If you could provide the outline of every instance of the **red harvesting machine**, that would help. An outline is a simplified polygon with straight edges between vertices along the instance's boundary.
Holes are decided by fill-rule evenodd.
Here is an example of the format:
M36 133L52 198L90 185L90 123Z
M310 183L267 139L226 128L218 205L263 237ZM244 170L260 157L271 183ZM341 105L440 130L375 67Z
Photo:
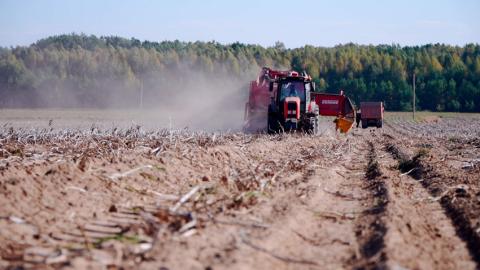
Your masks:
M279 71L264 67L260 72L258 78L250 83L249 99L245 107L245 113L244 132L263 132L274 133L285 131L301 130L310 133L314 134L318 132L319 116L336 116L335 121L338 129L342 132L348 132L352 125L355 119L355 110L353 105L349 98L344 95L342 90L339 94L333 94L319 93L315 92L315 85L310 76L305 73L301 74L295 71Z

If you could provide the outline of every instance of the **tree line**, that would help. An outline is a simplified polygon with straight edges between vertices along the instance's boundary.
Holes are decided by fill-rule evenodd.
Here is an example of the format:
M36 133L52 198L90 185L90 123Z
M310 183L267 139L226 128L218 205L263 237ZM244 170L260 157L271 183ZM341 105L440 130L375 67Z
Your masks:
M412 109L412 75L416 75L416 89L417 109L435 111L480 112L480 44L468 44L462 47L437 44L404 47L397 45L368 45L346 44L333 47L316 47L307 45L301 48L287 49L281 41L270 47L237 43L225 45L215 42L187 42L173 41L153 42L112 36L104 37L71 34L48 37L31 45L0 49L0 107L99 107L123 106L137 107L140 90L148 106L156 106L182 88L191 87L194 93L196 80L227 80L244 85L241 95L247 95L247 81L254 79L261 66L301 71L306 70L314 79L318 91L333 93L343 89L357 104L361 101L384 101L388 110L404 111Z

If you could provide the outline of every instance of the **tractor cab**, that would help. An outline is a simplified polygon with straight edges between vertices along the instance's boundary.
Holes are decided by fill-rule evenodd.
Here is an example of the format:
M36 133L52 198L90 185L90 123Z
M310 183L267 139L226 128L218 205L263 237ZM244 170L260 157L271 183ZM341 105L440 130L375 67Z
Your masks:
M296 130L301 124L301 116L307 112L307 108L310 103L310 94L313 89L313 85L309 76L299 76L297 72L289 76L282 78L270 84L271 102L269 109L270 114L276 114L277 122L287 130Z
M286 77L271 85L272 99L272 103L278 105L280 111L282 111L280 107L283 107L282 104L289 100L294 100L298 99L300 104L300 112L305 112L307 108L307 105L310 101L310 94L313 90L313 85L309 77Z
M298 78L287 78L283 80L280 80L279 84L277 88L278 89L276 95L278 105L279 104L283 103L287 98L291 97L295 97L300 100L301 108L301 112L305 112L306 105L309 101L310 97L310 93L312 90L312 84L307 78L306 80L302 77Z

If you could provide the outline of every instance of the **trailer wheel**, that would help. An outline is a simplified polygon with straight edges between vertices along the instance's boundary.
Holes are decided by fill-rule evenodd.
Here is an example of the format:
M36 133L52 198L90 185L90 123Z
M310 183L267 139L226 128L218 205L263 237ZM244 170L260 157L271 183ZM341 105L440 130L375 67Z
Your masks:
M368 122L367 121L362 119L361 122L363 130L364 128L365 130L368 126Z
M383 119L382 121L381 119L377 121L377 126L376 124L377 128L382 128L383 124Z

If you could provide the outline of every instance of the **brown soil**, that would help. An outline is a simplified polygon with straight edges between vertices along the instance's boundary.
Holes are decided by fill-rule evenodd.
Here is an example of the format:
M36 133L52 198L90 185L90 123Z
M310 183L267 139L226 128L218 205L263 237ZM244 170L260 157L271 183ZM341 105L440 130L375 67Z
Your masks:
M44 268L203 269L479 269L480 200L478 134L480 122L474 119L469 133L456 134L458 121L449 119L437 123L442 129L431 128L432 123L387 122L384 129L355 130L346 136L334 134L327 126L321 136L290 134L273 136L259 135L199 133L164 130L146 132L140 127L106 130L95 128L79 130L28 129L4 125L0 132L0 268L32 267Z

